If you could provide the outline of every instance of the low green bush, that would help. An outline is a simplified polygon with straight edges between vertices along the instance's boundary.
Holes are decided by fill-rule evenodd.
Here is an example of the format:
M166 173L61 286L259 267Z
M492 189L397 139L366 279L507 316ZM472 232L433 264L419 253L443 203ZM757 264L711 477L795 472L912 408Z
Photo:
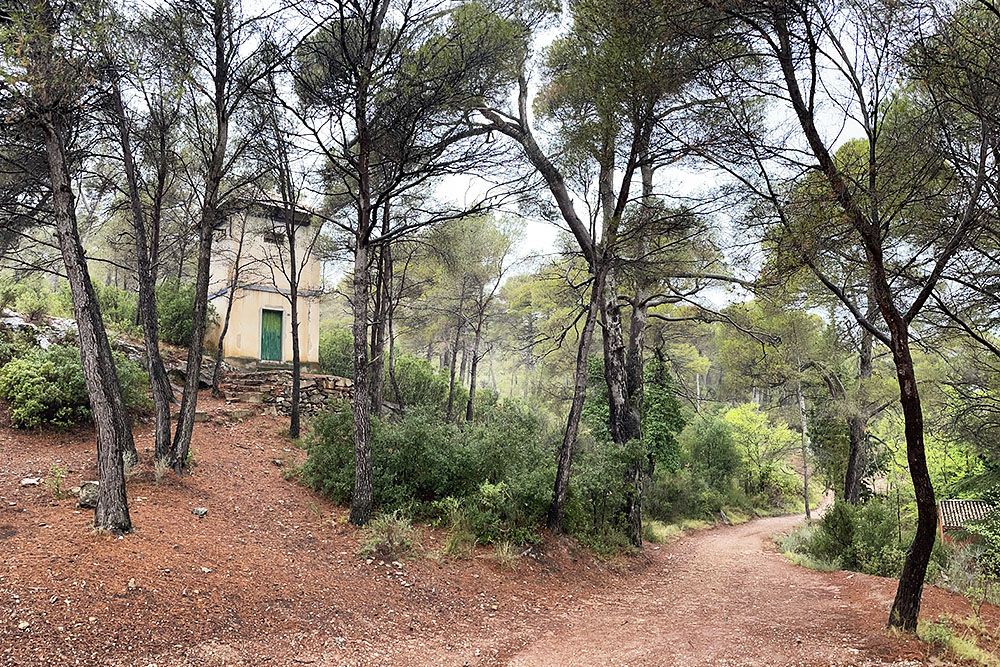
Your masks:
M18 329L0 328L0 368L15 359L25 355L32 349L37 347L37 342L33 333L26 329Z
M37 279L14 283L12 296L13 304L13 310L30 322L39 322L45 317L56 315L64 312L59 303L56 295L45 281Z
M167 343L180 346L186 346L190 344L193 331L193 315L195 296L195 285L172 280L164 282L156 289L158 325L161 340ZM218 318L213 308L209 305L208 321L213 322Z
M395 376L403 403L407 406L443 407L446 402L449 385L449 380L443 373L435 369L431 363L419 358L408 355L400 355L395 361Z
M446 520L466 525L480 544L506 540L520 543L532 539L545 514L554 477L552 452L543 442L541 425L519 406L504 402L486 411L472 424L450 424L428 410L411 409L399 420L374 420L372 433L373 489L378 508L384 512L403 511L417 518ZM339 403L316 418L307 445L309 457L298 473L302 482L340 503L349 503L353 489L355 464L350 406Z
M845 569L856 569L857 561L854 550L855 520L855 507L848 503L838 501L827 511L819 522L818 527L807 550L814 556L821 559L837 563Z
M125 331L136 335L141 333L141 329L138 324L138 294L134 291L123 290L113 286L95 285L98 300L103 320L110 327L119 331Z
M353 347L354 339L351 330L346 327L324 327L320 334L319 343L319 362L320 370L325 373L342 377L353 377L354 372L353 363Z
M0 397L6 400L10 406L12 426L22 428L35 428L43 426L66 426L90 420L91 413L81 360L77 349L64 346L53 346L47 349L36 348L4 365L0 370ZM148 379L142 367L117 353L115 359L126 405L133 413L149 411L150 403L146 390Z
M835 503L816 524L799 530L784 540L781 545L785 551L803 556L815 562L830 564L840 568L884 577L898 577L902 569L908 547L913 535L912 527L900 525L901 514L886 499L876 497L863 504L855 505L840 501ZM930 581L936 580L946 564L947 555L943 545L937 542L934 548L926 579Z
M393 560L409 554L413 549L415 538L415 532L409 519L399 511L379 515L365 527L360 552L362 556L384 560Z

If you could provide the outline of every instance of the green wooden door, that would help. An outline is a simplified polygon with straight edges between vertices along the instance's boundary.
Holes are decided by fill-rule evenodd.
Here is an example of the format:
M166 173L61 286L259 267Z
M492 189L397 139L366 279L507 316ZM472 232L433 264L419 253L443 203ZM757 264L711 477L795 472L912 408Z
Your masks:
M283 315L282 311L270 310L263 310L261 324L261 360L281 361L282 357L281 353L282 349L282 319Z

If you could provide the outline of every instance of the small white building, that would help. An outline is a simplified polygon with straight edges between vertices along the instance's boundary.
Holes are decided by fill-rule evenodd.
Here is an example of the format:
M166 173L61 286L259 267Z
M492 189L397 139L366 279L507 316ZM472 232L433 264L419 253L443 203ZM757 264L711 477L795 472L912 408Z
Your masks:
M217 313L217 320L207 333L207 340L214 346L222 333L225 315L231 291L233 300L229 326L223 342L223 356L228 362L238 365L280 365L290 363L292 358L290 276L296 272L299 277L297 305L301 362L306 365L317 365L319 356L319 307L322 283L321 264L313 252L319 224L310 214L300 211L291 212L273 203L257 203L239 211L230 211L217 227L211 270L209 300ZM292 266L286 232L289 214L292 218L296 244L296 263Z

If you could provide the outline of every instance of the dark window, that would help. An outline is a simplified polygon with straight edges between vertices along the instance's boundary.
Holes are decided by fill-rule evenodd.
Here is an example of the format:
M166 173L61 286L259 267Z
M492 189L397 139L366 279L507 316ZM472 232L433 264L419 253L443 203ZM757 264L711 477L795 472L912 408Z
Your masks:
M263 234L263 241L267 243L280 246L284 244L285 239L285 235L279 232L272 231L268 231Z

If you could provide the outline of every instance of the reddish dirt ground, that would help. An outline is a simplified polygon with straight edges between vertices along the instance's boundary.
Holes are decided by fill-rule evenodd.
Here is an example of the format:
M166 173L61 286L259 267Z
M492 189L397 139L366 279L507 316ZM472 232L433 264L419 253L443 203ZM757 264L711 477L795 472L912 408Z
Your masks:
M202 404L214 419L198 425L193 447L198 464L193 475L156 482L146 467L128 483L135 534L119 539L91 532L92 513L76 509L73 499L56 500L45 486L20 488L22 477L47 475L53 463L70 469L65 487L93 477L92 435L88 432L23 434L0 426L0 665L320 665L896 665L941 664L922 643L888 633L883 626L895 582L861 575L814 572L790 565L778 553L768 536L794 526L796 518L770 519L695 533L665 547L647 546L642 556L604 564L567 541L549 539L511 568L501 567L485 549L468 559L446 561L422 556L394 564L358 558L358 533L345 522L347 512L283 477L283 471L303 456L280 435L281 421L260 416L238 424L228 422L224 404L205 398ZM926 596L925 616L969 611L959 597L932 588ZM149 427L138 428L137 442L147 459L152 445ZM433 552L442 535L426 529L421 547ZM199 505L210 511L203 520L190 514ZM991 624L1000 619L991 608Z

